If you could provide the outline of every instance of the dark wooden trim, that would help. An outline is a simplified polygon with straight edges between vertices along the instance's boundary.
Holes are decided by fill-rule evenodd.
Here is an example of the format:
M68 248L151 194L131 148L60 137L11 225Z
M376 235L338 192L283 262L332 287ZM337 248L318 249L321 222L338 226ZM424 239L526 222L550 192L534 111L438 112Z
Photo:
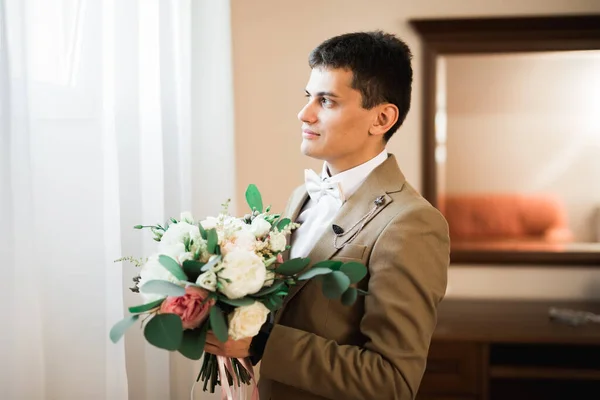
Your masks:
M437 58L439 55L462 54L551 51L582 50L600 50L600 14L576 15L481 18L439 19L416 19L408 21L421 37L423 58L422 71L423 94L422 105L422 194L429 202L437 207L437 172L435 158L436 145L435 130ZM451 263L470 264L557 265L600 266L600 252L566 252L562 253L537 251L533 252L519 251L461 251L452 252Z
M482 264L502 264L516 266L522 266L525 264L529 266L545 266L552 267L567 266L596 267L600 266L600 252L587 252L567 251L563 252L541 251L504 251L492 250L488 251L480 250L453 250L450 256L451 263L478 266Z

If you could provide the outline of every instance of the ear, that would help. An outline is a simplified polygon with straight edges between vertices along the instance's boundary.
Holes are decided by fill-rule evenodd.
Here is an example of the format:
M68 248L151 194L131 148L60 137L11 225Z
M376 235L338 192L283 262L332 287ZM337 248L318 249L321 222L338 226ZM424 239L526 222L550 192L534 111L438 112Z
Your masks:
M369 130L369 134L376 136L382 136L397 122L399 115L399 111L397 107L393 104L389 103L385 103L375 107L373 110L375 114L373 122Z

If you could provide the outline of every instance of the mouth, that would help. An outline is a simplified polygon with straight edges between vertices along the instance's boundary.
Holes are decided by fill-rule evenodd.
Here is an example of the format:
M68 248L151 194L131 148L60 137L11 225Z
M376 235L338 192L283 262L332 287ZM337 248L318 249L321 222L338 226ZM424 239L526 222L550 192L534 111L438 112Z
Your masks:
M302 130L303 138L308 139L315 139L319 137L320 135L315 132L308 129L304 129Z

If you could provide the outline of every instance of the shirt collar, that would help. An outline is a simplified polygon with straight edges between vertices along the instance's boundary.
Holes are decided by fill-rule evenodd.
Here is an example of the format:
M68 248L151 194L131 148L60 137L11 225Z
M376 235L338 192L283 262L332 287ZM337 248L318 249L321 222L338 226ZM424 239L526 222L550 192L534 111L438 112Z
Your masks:
M326 161L323 165L321 176L322 179L334 183L338 183L344 199L347 200L353 194L369 175L370 173L380 165L388 158L388 154L386 148L382 152L370 160L362 164L340 173L332 177L329 176L328 168Z

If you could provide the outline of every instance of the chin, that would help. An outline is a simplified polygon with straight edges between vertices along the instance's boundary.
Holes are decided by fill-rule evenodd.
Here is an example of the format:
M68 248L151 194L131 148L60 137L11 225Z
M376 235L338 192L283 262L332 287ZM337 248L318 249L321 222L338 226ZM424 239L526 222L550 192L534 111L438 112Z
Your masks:
M301 145L301 153L306 156L317 159L322 159L321 155L320 157L320 152L311 145L313 143L308 143L304 139Z

